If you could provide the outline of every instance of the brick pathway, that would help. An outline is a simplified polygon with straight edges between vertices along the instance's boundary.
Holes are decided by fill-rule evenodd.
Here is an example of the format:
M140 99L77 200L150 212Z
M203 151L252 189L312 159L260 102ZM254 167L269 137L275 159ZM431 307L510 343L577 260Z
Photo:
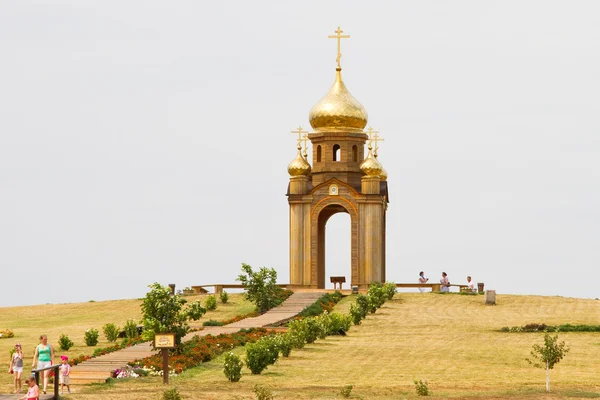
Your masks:
M300 313L304 308L314 303L324 293L319 291L295 292L281 305L260 316L252 318L247 318L238 322L225 326L205 327L201 332L192 332L184 337L183 341L189 340L196 335L204 336L209 334L214 335L236 332L243 328L263 327L285 321ZM97 357L74 366L71 371L71 384L75 385L99 382L104 382L113 370L126 366L128 362L153 355L154 353L149 342L126 348L122 350ZM4 400L1 396L0 400Z

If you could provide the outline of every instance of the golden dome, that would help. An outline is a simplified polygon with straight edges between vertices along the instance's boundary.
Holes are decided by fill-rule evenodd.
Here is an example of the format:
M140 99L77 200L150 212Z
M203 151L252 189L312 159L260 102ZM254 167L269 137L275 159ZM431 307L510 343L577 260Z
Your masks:
M312 128L318 131L328 131L332 130L355 131L362 132L367 123L368 115L365 109L349 92L341 78L341 67L336 70L336 79L333 85L329 91L311 110L309 114L309 118Z
M369 152L367 158L361 163L360 168L366 175L368 177L376 177L380 178L384 170L382 165L379 162L376 157L373 156L371 147L369 145ZM386 177L387 179L387 172Z
M387 172L384 167L383 167L380 162L381 167L381 171L380 176L381 181L387 181L388 176ZM378 159L378 155L376 154L374 154L375 159L379 160Z
M301 148L299 145L298 149L298 153L296 157L288 166L288 172L290 176L294 177L296 176L309 175L311 171L311 166L301 154Z
M380 179L383 181L387 181L388 175L386 170L382 166L382 170L380 175Z

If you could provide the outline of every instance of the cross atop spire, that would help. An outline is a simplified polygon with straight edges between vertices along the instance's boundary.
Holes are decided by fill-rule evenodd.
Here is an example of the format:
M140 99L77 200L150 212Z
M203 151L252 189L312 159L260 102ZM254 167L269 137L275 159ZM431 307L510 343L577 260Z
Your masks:
M350 36L348 35L342 35L343 32L339 26L338 27L336 31L335 30L336 35L331 35L327 37L337 39L337 56L336 60L337 64L337 70L341 72L341 62L340 64L342 54L341 53L341 39L346 38L350 38Z
M293 131L290 132L298 135L297 144L298 151L299 150L303 149L301 143L304 143L305 147L304 149L304 153L306 153L306 142L308 139L307 135L310 132L303 130L301 126L298 126L297 130Z
M385 140L379 136L379 132L374 130L371 126L367 129L367 133L369 137L369 141L368 146L369 149L373 149L373 154L376 158L377 157L377 153L379 146L378 147L378 142L383 141ZM374 146L373 144L374 141Z

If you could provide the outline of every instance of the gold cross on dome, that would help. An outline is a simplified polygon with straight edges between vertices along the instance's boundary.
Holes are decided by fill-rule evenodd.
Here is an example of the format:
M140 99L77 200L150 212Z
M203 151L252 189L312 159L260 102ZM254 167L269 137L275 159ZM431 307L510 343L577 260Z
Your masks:
M374 130L371 126L367 130L369 138L369 148L373 150L373 154L376 158L377 156L377 151L379 147L377 142L384 141L384 139L379 136L379 132ZM372 143L375 142L374 147L373 147Z
M332 38L337 39L337 57L336 59L337 63L337 67L340 71L341 69L341 65L340 63L342 54L341 53L341 39L346 38L350 38L350 36L348 35L341 35L343 32L339 26L338 27L336 31L335 30L336 35L329 35L328 38Z
M301 149L301 143L304 142L304 143L308 140L307 135L309 133L308 131L304 131L301 126L298 126L297 130L293 131L290 132L298 135L298 137L297 141L298 149Z
M383 141L384 141L384 139L380 137L378 132L375 132L371 140L375 142L375 146L373 152L374 157L377 157L377 152L379 148L378 142Z

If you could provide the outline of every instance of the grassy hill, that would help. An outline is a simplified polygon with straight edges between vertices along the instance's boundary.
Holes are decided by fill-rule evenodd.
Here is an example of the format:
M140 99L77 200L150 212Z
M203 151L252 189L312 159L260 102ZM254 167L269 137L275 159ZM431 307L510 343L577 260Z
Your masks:
M496 399L591 398L600 396L600 333L563 333L559 335L571 348L571 352L551 373L553 394L544 394L544 371L530 366L525 360L533 343L541 343L543 334L537 333L500 333L498 328L535 322L551 324L571 323L598 324L600 319L600 301L555 297L499 295L497 306L484 306L482 296L441 295L428 293L400 294L344 337L330 337L296 351L287 359L282 359L260 376L252 375L245 368L242 380L237 384L228 383L222 372L222 358L193 369L172 380L187 399L253 399L252 388L256 383L272 388L276 399L341 399L339 392L347 384L353 385L352 399L401 399L416 398L413 379L427 380L434 398L491 398ZM164 388L159 378L146 378L89 388L71 396L73 400L103 399L130 400L160 398L159 394ZM337 306L346 310L353 298L349 296Z
M25 373L29 373L35 347L41 334L46 334L58 355L64 354L71 357L83 354L92 354L95 348L109 346L102 332L102 326L107 323L114 323L121 327L126 320L131 318L139 320L141 316L140 309L141 299L61 304L52 304L33 306L0 308L0 329L10 328L15 333L15 337L8 339L0 339L0 373L0 393L7 393L12 392L12 376L6 373L10 359L9 351L17 341L22 344L25 357ZM219 302L216 311L209 311L200 321L193 324L199 326L206 319L226 319L252 311L254 306L245 300L238 294L230 294L230 301L224 305ZM100 341L97 347L89 347L84 344L84 332L90 328L97 328L100 332ZM76 345L67 352L58 349L58 339L63 333L68 335ZM185 297L189 301L203 300L207 295Z

